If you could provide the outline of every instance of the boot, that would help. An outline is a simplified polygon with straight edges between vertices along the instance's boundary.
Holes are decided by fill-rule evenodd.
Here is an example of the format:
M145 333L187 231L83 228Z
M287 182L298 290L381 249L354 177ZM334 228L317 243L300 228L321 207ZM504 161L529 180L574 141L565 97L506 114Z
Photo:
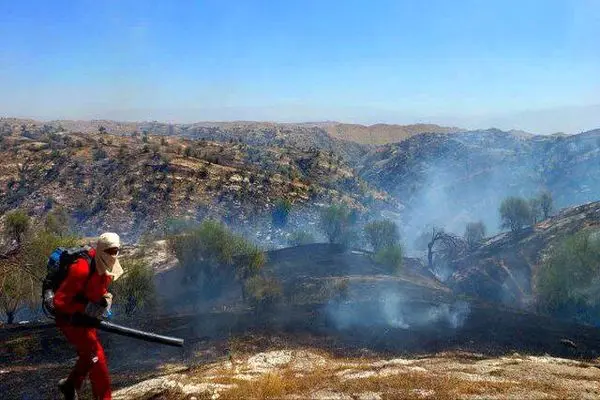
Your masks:
M75 388L71 381L70 381L66 378L59 380L58 386L60 391L63 395L65 400L78 400L78 396Z

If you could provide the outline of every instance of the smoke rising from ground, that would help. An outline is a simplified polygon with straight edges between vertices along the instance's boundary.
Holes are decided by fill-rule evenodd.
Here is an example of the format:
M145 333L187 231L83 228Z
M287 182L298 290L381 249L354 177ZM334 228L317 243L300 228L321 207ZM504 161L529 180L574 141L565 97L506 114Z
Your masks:
M381 293L374 302L364 303L356 301L331 301L326 307L326 313L337 329L343 330L355 327L371 327L375 326L402 329L417 329L435 325L443 325L455 329L461 328L470 314L470 305L463 301L458 301L451 304L445 303L437 304L419 303L398 291L388 290Z

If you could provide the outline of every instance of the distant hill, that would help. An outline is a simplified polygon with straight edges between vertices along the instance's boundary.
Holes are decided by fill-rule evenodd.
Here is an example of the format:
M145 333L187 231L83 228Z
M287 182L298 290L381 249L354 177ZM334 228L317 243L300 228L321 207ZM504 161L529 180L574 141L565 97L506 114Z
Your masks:
M433 124L394 125L386 124L377 124L368 126L353 124L346 124L340 123L327 126L325 129L332 137L340 139L364 144L377 145L400 142L413 136L424 133L453 133L463 131L462 129L454 127L445 127Z
M503 198L513 195L531 197L543 190L552 192L557 209L600 199L600 130L573 135L539 136L520 131L503 131L496 129L469 131L426 124L405 126L380 124L369 126L345 124L331 121L290 124L246 121L173 124L156 122L70 121L43 122L19 119L0 118L2 153L7 166L0 176L0 190L7 194L0 202L1 211L17 206L38 207L50 193L47 185L64 166L71 168L59 173L61 182L68 182L75 170L82 181L98 180L104 169L129 176L134 187L127 181L122 187L143 199L152 199L153 216L123 203L123 219L145 224L151 219L166 218L167 210L175 215L216 215L232 221L267 217L277 198L285 197L312 210L309 215L296 214L298 226L309 224L314 228L318 208L333 201L341 200L377 215L385 198L385 215L399 222L408 251L422 230L433 223L461 235L467 222L482 220L491 235L499 230L498 207ZM208 170L210 179L194 181L192 170ZM103 221L99 214L82 225L96 226ZM86 189L92 197L101 193L97 185ZM119 156L127 158L128 164L117 168ZM260 229L260 235L273 238L272 231ZM28 180L22 188L13 182L22 179ZM366 144L380 140L394 142L385 144ZM26 159L32 159L30 165L19 167ZM43 179L40 170L52 170ZM161 213L156 210L157 204L166 207ZM150 183L150 175L162 181ZM80 141L82 148L72 148Z
M134 132L142 133L146 132L156 135L175 135L193 138L226 141L233 139L256 145L268 144L291 145L298 147L315 147L326 150L332 150L354 156L361 153L361 145L375 145L398 142L421 133L451 133L463 130L453 127L444 127L432 124L397 125L379 124L368 126L335 122L287 123L244 121L220 122L201 122L185 124L173 124L153 121L149 122L124 122L105 120L82 121L78 120L61 120L42 122L32 120L4 118L0 119L0 123L9 124L18 130L22 125L26 127L43 126L57 130L85 133L96 133L102 128L108 133L118 135L129 135Z

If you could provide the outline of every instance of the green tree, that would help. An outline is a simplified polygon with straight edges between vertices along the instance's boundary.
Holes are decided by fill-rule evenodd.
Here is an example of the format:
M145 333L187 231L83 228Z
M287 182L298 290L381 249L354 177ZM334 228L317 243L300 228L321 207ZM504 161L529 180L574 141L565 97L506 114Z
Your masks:
M552 249L542 264L535 278L538 305L541 310L559 316L571 316L585 321L590 319L589 313L593 310L597 311L600 304L600 233L586 230L565 238Z
M539 197L540 205L543 214L543 218L545 219L549 218L553 208L553 201L551 193L547 191L543 191Z
M364 226L364 231L366 236L374 251L376 252L386 247L393 246L399 243L400 239L399 231L397 225L393 221L385 219L387 220L373 221Z
M469 249L472 250L479 246L481 242L484 238L486 234L486 229L484 224L481 220L477 222L471 222L467 223L465 230L464 237L465 240Z
M31 223L29 216L22 210L18 209L10 212L6 214L4 225L5 233L9 240L15 240L19 244L21 244L26 234L30 228Z
M504 228L509 228L514 233L520 232L526 225L530 224L532 218L531 207L525 199L518 197L508 197L502 201L499 210L502 222L501 227Z
M288 217L292 207L292 203L286 199L278 199L275 203L274 211L273 209L272 214L272 220L273 226L280 228L287 226Z
M345 205L334 204L322 210L320 217L320 227L330 243L335 243L344 245L348 245L354 237L354 233L352 229L355 222L355 217L349 208Z
M127 316L131 316L144 309L148 309L155 305L156 291L153 278L154 274L151 266L141 259L122 258L121 262L124 272L121 278L114 282L111 286L111 291L115 297L115 305L118 309L122 309Z

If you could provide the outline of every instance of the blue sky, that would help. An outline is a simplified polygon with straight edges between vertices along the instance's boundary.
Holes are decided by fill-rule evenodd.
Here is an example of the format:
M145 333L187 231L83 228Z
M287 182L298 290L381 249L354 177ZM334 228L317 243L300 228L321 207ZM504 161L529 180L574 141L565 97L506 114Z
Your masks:
M469 128L494 126L546 133L561 131L574 132L600 126L600 1L512 0L492 1L376 1L273 1L129 1L125 0L19 1L0 0L0 115L52 119L58 118L189 121L238 119L288 121L337 120L360 123L398 123L431 122L459 125Z

